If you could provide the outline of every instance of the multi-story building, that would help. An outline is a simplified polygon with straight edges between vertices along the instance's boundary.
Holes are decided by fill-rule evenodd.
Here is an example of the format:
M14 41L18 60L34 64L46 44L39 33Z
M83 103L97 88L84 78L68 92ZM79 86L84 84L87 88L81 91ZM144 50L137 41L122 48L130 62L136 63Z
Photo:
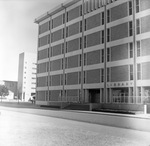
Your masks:
M31 96L35 94L36 90L36 72L37 64L36 66L37 59L37 55L33 53L26 53L28 52L19 54L19 58L18 75L18 95L20 100L24 101L28 101L31 97Z
M145 101L145 97L148 97L150 92L150 72L149 74L150 66L150 28L148 24L150 23L150 0L72 0L62 4L39 17L34 21L39 25L38 44L38 55L37 86L37 91L36 104L50 104L55 101L60 102L70 102L93 103L97 103L105 108L118 108L135 110Z

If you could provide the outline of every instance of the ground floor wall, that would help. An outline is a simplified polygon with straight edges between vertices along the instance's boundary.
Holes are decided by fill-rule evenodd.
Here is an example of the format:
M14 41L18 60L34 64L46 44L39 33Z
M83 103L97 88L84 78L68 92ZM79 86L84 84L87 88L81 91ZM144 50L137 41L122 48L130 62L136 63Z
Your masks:
M92 104L92 109L94 109L96 105L99 108L104 109L108 109L136 111L143 111L144 106L142 105L147 104L148 104L148 112L150 112L150 87L148 86L142 86L144 87L138 86L137 89L137 97L133 96L133 86L127 87L122 87L119 83L119 88L116 84L115 87L107 87L106 92L106 98L104 98L104 88L98 88L94 87L90 88L83 88L83 98L81 95L81 89L65 89L64 91L62 87L58 90L48 90L37 91L36 98L36 104L43 105L48 105L61 106L63 107L71 103L86 104L84 103L91 104Z

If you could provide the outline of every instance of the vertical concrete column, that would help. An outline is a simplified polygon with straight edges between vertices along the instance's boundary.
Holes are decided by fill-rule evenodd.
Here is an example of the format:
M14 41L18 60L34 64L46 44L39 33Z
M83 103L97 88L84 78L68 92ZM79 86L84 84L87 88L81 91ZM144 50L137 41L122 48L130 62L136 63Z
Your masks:
M84 99L85 101L84 96L84 90L83 86L84 82L84 69L83 71L84 63L84 40L85 42L84 37L84 27L85 29L84 24L85 26L84 19L84 0L82 0L82 49L81 47L82 51L81 58L82 62L81 60L82 64L81 62L81 97L80 101L83 102L85 102Z
M50 90L50 86L49 81L51 80L50 75L50 61L51 55L50 51L51 47L51 30L52 26L51 28L52 24L52 19L51 15L48 14L50 18L50 24L49 22L50 27L49 25L50 31L49 29L50 35L50 36L49 40L50 38L49 43L49 47L48 52L49 50L48 54L49 52L49 63L48 66L49 64L48 70L49 68L48 73L48 97L47 102L50 101L50 96L49 92Z
M63 61L63 88L62 86L63 89L61 99L61 107L62 109L62 105L63 99L67 98L65 96L65 63L66 65L65 60L66 62L65 58L66 46L66 26L67 20L66 22L67 17L66 19L67 14L66 7L62 6L64 8L65 12L65 18L61 18L64 19L65 19L64 26L64 48Z
M133 96L135 97L135 101L133 102L137 103L137 90L136 92L137 88L137 51L136 46L137 48L136 41L136 20L135 16L136 12L136 7L135 9L136 5L136 1L134 0L132 0L133 6L133 48L134 52L133 50L134 54L133 57L134 61L133 65L134 79L134 91Z
M107 16L106 11L107 13L106 3L104 6L104 103L106 103L107 99L106 101L107 97L107 57L105 56L107 56L106 52L107 54Z

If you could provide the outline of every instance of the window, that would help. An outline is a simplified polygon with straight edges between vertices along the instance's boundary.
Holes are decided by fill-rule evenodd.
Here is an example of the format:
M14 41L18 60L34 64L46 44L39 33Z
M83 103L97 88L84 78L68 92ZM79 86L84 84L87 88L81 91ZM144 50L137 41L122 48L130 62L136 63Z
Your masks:
M48 55L48 59L50 56L50 48L47 49L48 53L47 51Z
M48 26L49 24L49 31L51 28L51 22L50 20Z
M133 80L133 65L130 65L130 80Z
M88 1L86 1L86 13L90 12L88 10L88 5L89 5Z
M137 57L141 56L141 46L140 41L137 41Z
M110 42L110 28L108 28L107 31L107 42Z
M81 72L79 72L79 84L81 84Z
M107 10L107 23L111 22L110 21L110 10Z
M47 69L47 73L49 70L49 62L46 63Z
M129 23L129 36L132 36L133 34L133 25L131 20Z
M63 15L63 25L65 22L65 12Z
M67 23L69 19L68 13L67 11L67 19L66 17L67 21L66 19Z
M101 54L102 60L101 60L103 64L104 60L104 49L101 50Z
M140 19L137 19L136 22L136 34L140 34Z
M53 33L51 33L51 42L53 42Z
M137 87L137 95L138 97L137 102L140 103L141 103L142 99L141 101L141 87Z
M64 31L64 27L62 30L62 38L64 38L65 32Z
M65 74L65 85L67 85L67 74ZM66 91L66 90L65 89L65 91ZM65 93L66 95L66 92Z
M82 21L80 21L80 32L82 32Z
M84 67L86 64L87 56L88 55L84 54Z
M136 0L136 12L137 14L140 10L139 4L139 0Z
M62 43L61 48L62 52L61 50L61 53L64 54L64 43Z
M53 55L53 47L50 48L50 54L52 58Z
M130 43L129 45L129 49L130 51L129 52L130 58L133 58L133 43Z
M66 54L68 51L68 42L66 42Z
M82 37L80 37L80 49L82 49Z
M52 30L53 28L53 18L52 21L52 25L51 23L52 26Z
M63 85L63 74L61 74L61 85Z
M101 69L101 82L104 82L104 69Z
M48 86L48 76L46 76L46 86Z
M86 18L85 21L85 26L84 24L85 28L85 32L87 28L86 26L88 24L86 22Z
M87 42L86 38L88 37L84 36L84 47L85 49L87 47L86 40Z
M104 24L104 12L101 13L101 18L102 20L101 21L103 26Z
M101 33L102 37L101 35L101 41L103 45L104 42L104 31L103 29Z
M67 66L68 62L67 64L68 59L66 58L65 58L65 68L67 68Z
M111 61L110 60L110 48L107 48L107 62Z
M79 58L79 66L82 66L82 57L80 53Z
M50 33L48 36L48 44L50 44Z
M80 16L82 16L82 4L80 7Z
M49 76L49 86L51 86L51 76Z
M141 64L137 64L137 80L141 80Z
M68 37L68 27L66 27L66 37Z
M107 82L110 82L110 68L107 68Z
M64 61L65 60L61 59L61 69L63 69L64 65Z
M132 1L129 1L129 15L132 15Z
M86 83L86 71L84 71L84 83Z

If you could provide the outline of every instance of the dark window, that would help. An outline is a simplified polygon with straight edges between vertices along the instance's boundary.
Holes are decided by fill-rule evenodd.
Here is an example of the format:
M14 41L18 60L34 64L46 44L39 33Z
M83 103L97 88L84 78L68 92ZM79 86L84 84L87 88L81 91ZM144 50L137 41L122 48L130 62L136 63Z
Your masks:
M107 48L107 62L111 61L110 60L110 48Z
M107 31L107 42L110 42L110 28L108 28Z
M82 38L80 36L80 49L82 49Z
M130 65L130 80L133 80L133 65Z
M132 15L132 1L129 1L129 15Z
M137 14L140 10L139 4L139 0L136 0L136 12Z
M129 44L130 54L130 58L133 58L133 43L131 43Z
M140 41L137 41L137 57L141 56L141 46Z
M80 21L80 32L82 32L82 21Z
M87 44L86 43L86 36L84 36L84 47L85 49Z
M133 34L133 25L131 20L129 23L129 36L132 36Z
M101 15L102 15L101 20L102 18L102 25L104 25L104 12L102 12Z
M110 21L110 10L107 10L107 23L111 22Z
M140 34L140 19L137 19L136 22L136 34Z
M141 80L141 64L137 64L137 79L140 80Z

